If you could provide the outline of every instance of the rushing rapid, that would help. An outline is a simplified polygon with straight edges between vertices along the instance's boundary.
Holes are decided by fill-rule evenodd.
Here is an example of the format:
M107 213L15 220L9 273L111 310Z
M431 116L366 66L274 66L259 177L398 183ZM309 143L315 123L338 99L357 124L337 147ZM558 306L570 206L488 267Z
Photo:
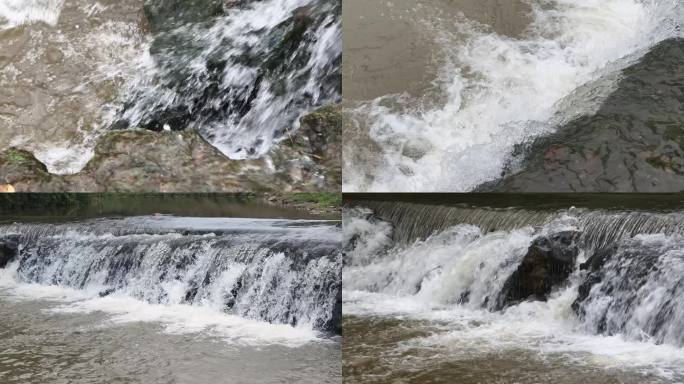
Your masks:
M361 202L345 209L343 243L344 254L343 291L346 336L365 340L351 343L346 355L375 355L373 363L353 358L344 364L353 381L379 374L389 382L395 376L419 381L448 374L471 378L463 382L480 382L489 380L574 383L583 381L636 383L640 382L669 383L684 380L683 310L680 300L684 263L684 231L681 212L628 212L609 210L570 209L544 212L523 210L416 205L411 203ZM389 341L371 339L370 328ZM371 364L373 369L359 368ZM510 366L523 367L522 372Z
M340 334L339 319L341 315L339 230L333 223L279 220L178 218L168 217L138 217L125 219L101 219L69 224L14 224L0 228L3 256L0 260L2 289L24 296L43 298L55 295L67 299L60 311L81 312L103 311L125 321L156 321L169 324L171 329L187 332L205 331L218 334L237 343L291 343L295 345L316 340L319 336Z
M29 150L53 173L68 174L82 170L93 156L96 144L110 130L143 128L155 131L193 129L225 155L234 159L260 158L275 144L296 134L301 116L317 108L341 99L341 6L338 0L265 0L238 2L203 0L176 3L153 0L129 0L113 3L84 0L8 0L0 3L0 46L5 47L7 61L0 69L0 84L3 88L3 116L0 120L2 150L12 147Z
M162 20L153 25L154 34L147 52L133 66L135 75L126 85L115 113L115 127L139 126L155 130L197 129L203 137L229 157L239 159L258 157L266 153L271 146L296 130L300 116L316 107L339 100L341 89L340 67L341 61L340 1L324 0L262 0L217 10L220 15L203 22L172 24Z
M519 36L498 33L489 25L460 16L457 20L427 16L421 29L434 36L438 70L434 80L441 96L436 98L429 91L423 100L404 93L386 95L370 101L350 103L348 131L361 131L360 143L345 148L344 191L468 191L522 168L520 153L535 139L557 131L562 126L579 117L593 114L616 88L622 76L622 70L638 61L659 43L683 37L684 5L678 0L536 0L522 3L529 5L530 23ZM406 19L406 14L396 14L389 5L386 13L400 21Z

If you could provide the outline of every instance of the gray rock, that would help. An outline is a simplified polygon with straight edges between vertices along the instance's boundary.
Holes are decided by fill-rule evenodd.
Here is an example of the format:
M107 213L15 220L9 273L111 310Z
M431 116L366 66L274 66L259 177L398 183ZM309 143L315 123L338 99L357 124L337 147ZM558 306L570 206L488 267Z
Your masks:
M684 190L684 67L680 64L684 58L684 39L671 39L660 43L635 64L624 70L616 91L609 96L594 115L581 117L560 128L558 132L550 136L537 139L525 149L522 169L514 173L505 174L502 180L479 186L478 191L538 192L671 192Z

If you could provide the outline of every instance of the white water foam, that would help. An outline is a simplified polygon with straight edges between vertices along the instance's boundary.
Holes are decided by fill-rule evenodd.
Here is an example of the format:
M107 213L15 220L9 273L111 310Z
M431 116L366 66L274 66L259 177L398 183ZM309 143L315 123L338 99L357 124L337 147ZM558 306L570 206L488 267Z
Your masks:
M85 313L102 312L108 315L106 322L100 325L105 327L138 322L160 323L166 332L174 334L200 334L220 338L233 345L248 345L253 346L278 344L289 347L297 347L307 343L324 341L315 330L304 326L294 327L284 324L273 324L226 314L214 308L178 304L170 305L151 304L120 294L100 298L96 286L83 290L51 285L20 283L16 274L18 263L0 270L0 293L5 298L11 300L43 300L54 304L45 309L57 315L64 313Z
M448 102L438 108L411 111L402 100L406 95L389 95L358 107L353 117L368 126L370 136L383 149L377 156L378 166L345 163L344 191L468 191L482 183L498 178L509 160L514 146L553 131L559 125L580 113L591 113L611 89L610 85L600 85L602 95L597 95L589 102L565 110L569 101L564 100L586 84L604 78L616 81L615 73L643 55L653 45L668 38L683 36L684 4L678 0L530 0L534 20L522 38L514 38L496 34L469 20L458 20L459 38L439 37L443 48L460 69L446 68L448 81L442 86ZM420 158L403 156L404 149L418 147L426 153ZM400 104L400 112L386 105ZM454 41L455 46L445 46L443 41Z
M64 4L64 0L3 0L0 4L0 29L13 28L24 24L28 24L34 22L43 22L53 26L57 24L61 10Z

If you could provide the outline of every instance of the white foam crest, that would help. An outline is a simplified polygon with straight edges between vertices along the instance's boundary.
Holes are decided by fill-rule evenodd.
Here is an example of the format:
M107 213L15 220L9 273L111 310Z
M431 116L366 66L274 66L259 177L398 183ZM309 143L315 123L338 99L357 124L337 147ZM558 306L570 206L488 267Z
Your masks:
M63 305L53 309L53 313L82 313L103 312L111 316L108 321L115 324L121 324L141 322L159 323L163 324L165 331L174 334L195 334L199 333L219 337L232 344L245 345L254 345L279 344L290 347L296 347L311 342L320 341L317 332L309 328L262 322L226 314L214 309L180 304L170 305L149 304L129 297L115 296L85 300Z
M43 22L53 26L57 24L62 8L64 4L64 0L3 0L0 4L0 29L14 28L18 26L35 22Z
M578 112L586 114L592 110L563 112L564 99L583 85L607 76L614 82L617 78L613 74L642 55L653 45L670 37L682 36L682 25L684 21L684 4L676 0L532 0L534 21L522 38L514 38L493 33L468 20L458 20L459 40L466 36L465 42L445 48L460 68L468 68L468 72L459 69L448 76L452 79L442 87L448 101L443 106L425 111L401 112L387 106L389 101L403 105L402 97L386 96L359 107L355 112L356 118L368 123L370 135L382 148L377 169L364 169L364 165L345 164L345 191L467 191L484 182L497 179L509 160L514 146L550 132ZM418 146L427 149L421 158L403 156L404 148ZM595 108L611 88L602 84L603 94L585 104L584 108ZM366 173L372 173L373 181L367 182Z
M393 250L384 257L376 257L371 264L360 266L351 265L346 268L343 277L344 287L350 289L361 289L392 294L399 296L415 295L417 299L438 304L456 303L468 291L470 296L470 303L477 306L497 292L507 277L506 269L514 269L532 240L531 228L510 233L498 232L483 235L478 227L467 225L459 225L434 235L423 241L418 241L403 249Z
M524 302L503 312L495 312L458 305L445 305L426 302L417 297L398 296L361 291L344 291L343 295L345 315L368 316L391 316L396 318L430 322L431 336L412 338L401 342L397 348L399 352L420 349L439 350L441 359L450 361L461 358L465 359L510 351L517 354L522 349L545 361L552 355L560 356L569 363L606 369L617 369L634 370L644 374L651 374L666 378L684 375L684 350L670 345L657 345L653 343L630 340L621 335L608 336L588 334L584 332L574 316L570 307L576 296L577 285L573 285L555 294L548 302Z
M9 299L23 300L24 299L42 299L66 302L91 298L97 292L91 291L79 290L67 287L53 286L31 283L18 283L19 279L17 273L19 263L15 262L5 268L0 270L0 291L4 291L3 293L8 294Z
M588 332L619 333L631 339L657 343L664 343L682 347L684 343L681 330L684 325L684 306L678 298L681 294L681 284L684 273L684 251L682 247L684 240L681 236L667 236L662 234L636 235L630 240L622 242L617 248L614 255L601 269L602 275L598 283L593 286L581 306L583 317L582 326Z
M57 143L53 143L50 145L45 145L43 149L34 149L34 156L45 165L50 173L61 175L70 174L74 174L83 169L94 155L94 149L90 138L86 138L85 143L75 143L71 142Z
M396 246L384 252L375 245L377 233L369 231L354 233L364 220L357 216L354 220L357 224L350 230L344 227L346 245L353 236L359 237L351 251L346 252L348 257L343 276L343 285L346 290L362 290L387 294L400 297L407 296L435 305L455 304L462 300L463 295L468 295L468 306L479 307L489 301L494 305L494 299L508 277L518 265L536 234L531 227L508 232L501 231L485 233L475 225L460 224L434 234L424 240L418 240L404 247ZM346 212L351 215L364 211ZM382 245L387 246L383 240Z

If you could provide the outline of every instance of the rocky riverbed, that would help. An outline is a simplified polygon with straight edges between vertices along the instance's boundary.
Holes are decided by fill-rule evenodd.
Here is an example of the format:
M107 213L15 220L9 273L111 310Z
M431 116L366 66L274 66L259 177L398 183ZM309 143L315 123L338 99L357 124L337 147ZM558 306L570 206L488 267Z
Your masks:
M262 158L249 160L231 160L209 144L194 130L175 132L154 132L147 130L128 130L112 131L101 137L95 149L95 155L81 172L73 175L56 175L49 172L47 167L26 150L11 147L0 154L0 183L10 187L16 192L85 191L103 192L110 191L213 192L275 191L282 192L317 191L337 191L341 177L340 147L341 143L341 119L338 106L328 106L302 118L300 129Z

